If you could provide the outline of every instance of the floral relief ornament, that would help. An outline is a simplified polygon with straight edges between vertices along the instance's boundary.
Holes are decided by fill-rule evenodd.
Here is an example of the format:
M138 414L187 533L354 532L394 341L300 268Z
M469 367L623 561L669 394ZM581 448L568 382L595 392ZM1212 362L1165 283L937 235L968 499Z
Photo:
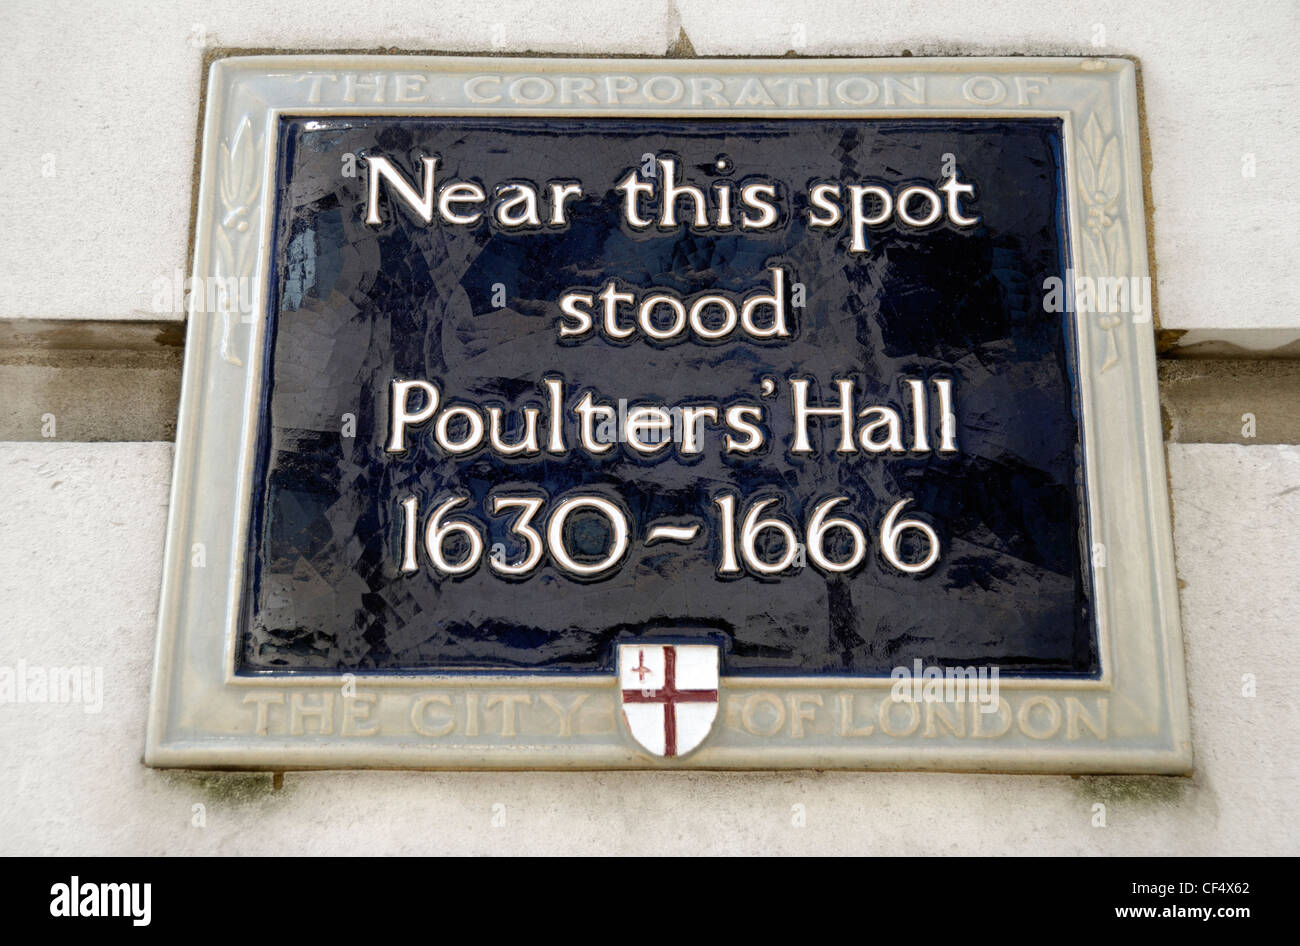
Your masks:
M1122 163L1117 135L1105 135L1095 112L1089 114L1078 142L1079 152L1078 168L1086 215L1083 224L1082 252L1087 273L1095 278L1114 275L1127 268L1128 244L1124 227L1118 209L1122 180ZM1103 373L1119 363L1119 344L1117 330L1123 321L1119 314L1102 310L1098 324L1106 335L1106 354L1098 373Z
M233 136L221 142L220 177L217 196L219 225L215 230L216 255L213 264L213 276L218 286L218 308L222 322L220 356L228 363L238 366L243 364L234 350L233 338L238 305L251 303L240 286L242 280L251 278L256 229L252 221L260 185L255 158L258 146L249 117L245 114L239 121Z

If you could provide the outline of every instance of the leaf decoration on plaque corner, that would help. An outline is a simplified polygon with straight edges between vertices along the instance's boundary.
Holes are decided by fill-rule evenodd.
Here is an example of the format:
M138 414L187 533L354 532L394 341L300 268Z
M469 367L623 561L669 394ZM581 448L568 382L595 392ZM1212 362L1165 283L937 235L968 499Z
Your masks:
M225 362L238 366L244 364L234 351L234 333L242 307L252 305L252 269L258 228L254 226L255 204L260 188L256 157L259 148L248 115L243 115L233 135L221 142L220 176L217 196L219 225L216 229L216 252L213 264L213 277L217 283L218 310L222 321L220 352Z
M1123 220L1119 212L1119 202L1122 189L1122 163L1118 137L1105 132L1094 110L1085 122L1078 142L1079 150L1078 170L1086 214L1082 228L1082 250L1086 273L1093 278L1098 288L1094 299L1101 307L1098 325L1105 334L1106 354L1098 373L1104 373L1120 362L1118 330L1124 319L1118 314L1110 311L1101 301L1107 298L1101 278L1120 274L1128 269L1128 241Z

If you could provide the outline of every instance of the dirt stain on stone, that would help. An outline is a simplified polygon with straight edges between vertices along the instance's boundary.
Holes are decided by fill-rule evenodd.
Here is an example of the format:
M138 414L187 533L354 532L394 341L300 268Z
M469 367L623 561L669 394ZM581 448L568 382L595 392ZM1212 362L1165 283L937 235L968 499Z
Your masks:
M282 773L167 771L159 775L172 786L192 792L196 800L202 801L209 805L218 805L226 807L243 807L265 802L281 794L284 785Z
M1191 778L1178 776L1080 776L1071 779L1072 787L1076 794L1091 802L1100 802L1108 806L1147 807L1173 805L1183 803L1194 786Z

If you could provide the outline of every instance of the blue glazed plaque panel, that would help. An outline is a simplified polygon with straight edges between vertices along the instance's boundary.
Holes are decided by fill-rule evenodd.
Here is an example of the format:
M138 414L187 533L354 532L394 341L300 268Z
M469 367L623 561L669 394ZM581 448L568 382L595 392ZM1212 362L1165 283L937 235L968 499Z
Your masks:
M668 119L373 117L280 118L276 156L270 303L236 671L242 675L441 672L613 674L619 641L656 640L718 644L723 676L887 676L898 665L997 667L1003 675L1098 676L1072 322L1043 306L1045 281L1066 276L1068 254L1062 128L1060 119ZM619 312L626 340L593 330L563 337L560 298L576 290L597 297L610 283L639 300L659 292L690 302L713 292L738 300L779 291L789 336L657 339L638 327L635 303ZM538 530L566 496L604 497L627 517L627 551L595 577L564 570L549 552L523 577L492 569L528 555L513 514L492 514L494 497L539 497ZM640 405L758 407L763 446L749 453L727 452L724 438L743 431L705 419L692 454L677 441L643 456L615 432L606 454L581 449L578 405L585 395L624 414ZM935 189L951 174L975 189L959 203L979 224L867 225L857 249L850 220L815 228L810 196L819 183L841 184L838 205L848 218L848 185ZM389 451L395 380L433 384L443 409L466 408L445 426L450 441L472 440L472 411L488 426L496 408L508 443L524 435L524 409L539 411L539 450L508 457L488 443L456 455L438 446L436 417L406 429L406 452ZM380 189L378 225L366 223L372 159L382 156L418 191L425 157L437 156L436 183L475 182L490 199L451 207L485 212L474 225L451 225ZM904 450L842 452L840 418L807 419L810 452L795 453L794 380L806 380L807 406L840 404L838 380L850 380L855 414L877 406L897 413ZM735 549L746 513L761 501L805 543L788 569L765 575ZM819 567L806 552L810 516L829 497L844 497L831 514L859 523L866 541L858 563L844 572ZM708 223L696 227L690 197L676 201L677 227L659 227L660 194L638 204L656 226L630 226L617 184L631 174L662 189L668 160L679 183L702 189ZM893 566L881 546L884 517L905 498L903 517L926 523L937 538L938 560L915 574ZM452 495L466 499L447 514L482 530L478 557L462 532L441 548L450 563L476 559L463 575L440 572L422 545L427 516ZM590 507L568 517L562 539L573 562L599 563L616 541L609 517ZM497 188L531 184L540 194L540 225L501 227L490 212ZM754 182L773 184L774 226L743 228L739 189ZM417 501L416 571L403 571L406 498ZM564 452L548 449L553 400L546 381L561 382ZM760 531L751 554L769 565L786 555L779 529ZM899 560L915 567L931 550L919 529L898 536ZM550 222L549 186L579 183L562 224ZM841 527L822 537L832 563L854 558L853 536ZM697 526L693 540L646 542L651 528ZM718 226L718 185L731 185L731 227ZM955 423L946 442L939 382L948 381ZM661 305L650 326L666 334L674 311ZM735 497L730 531L718 498ZM729 541L739 568L724 569Z

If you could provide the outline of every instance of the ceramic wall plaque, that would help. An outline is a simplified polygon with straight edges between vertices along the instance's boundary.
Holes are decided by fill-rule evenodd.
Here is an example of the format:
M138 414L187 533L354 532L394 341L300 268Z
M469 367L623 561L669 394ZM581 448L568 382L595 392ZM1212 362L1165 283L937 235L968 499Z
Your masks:
M1126 60L1072 59L633 61L296 56L233 58L213 65L208 87L189 323L147 759L153 765L240 767L902 768L1082 772L1186 772L1191 760L1151 327L1134 70Z

